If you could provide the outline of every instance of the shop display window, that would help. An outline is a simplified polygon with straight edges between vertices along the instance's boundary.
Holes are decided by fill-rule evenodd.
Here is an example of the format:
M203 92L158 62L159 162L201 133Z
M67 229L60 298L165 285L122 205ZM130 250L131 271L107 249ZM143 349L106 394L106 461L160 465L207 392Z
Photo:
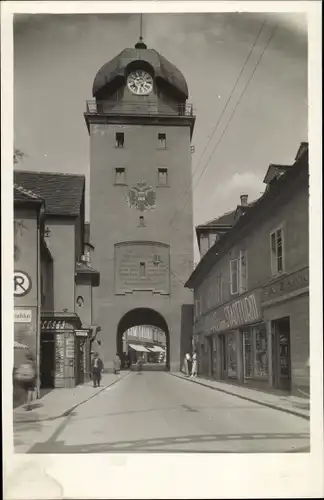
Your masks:
M236 345L234 333L229 333L227 336L227 343L228 365L228 377L231 378L236 378L237 376L237 368L236 349Z
M243 342L244 364L244 377L245 379L252 378L253 376L253 337L252 330L248 330L243 332Z
M253 328L254 344L254 375L258 377L268 377L268 363L267 340L267 333L263 324L262 326Z
M267 335L265 325L258 325L258 326L250 328L243 332L243 349L244 371L244 378L249 379L255 377L257 378L268 377L268 355L267 348L268 350Z

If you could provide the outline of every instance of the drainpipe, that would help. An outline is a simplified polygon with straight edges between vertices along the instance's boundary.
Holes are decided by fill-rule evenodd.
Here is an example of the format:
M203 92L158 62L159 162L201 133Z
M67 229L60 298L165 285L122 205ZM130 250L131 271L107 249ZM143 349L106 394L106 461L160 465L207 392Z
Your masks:
M37 221L37 311L36 315L37 319L36 324L36 355L37 377L36 390L38 399L40 396L40 356L41 322L41 254L40 250L41 236L41 224L43 220L45 211L42 203L39 211Z

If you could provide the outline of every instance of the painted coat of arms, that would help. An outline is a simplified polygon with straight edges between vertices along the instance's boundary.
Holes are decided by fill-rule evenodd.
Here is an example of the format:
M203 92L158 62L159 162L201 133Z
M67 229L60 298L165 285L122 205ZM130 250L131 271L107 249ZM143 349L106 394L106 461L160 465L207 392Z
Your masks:
M137 185L130 188L127 195L127 200L130 208L135 208L140 211L143 212L143 211L155 208L156 202L156 194L151 186L146 186L146 182L138 182Z

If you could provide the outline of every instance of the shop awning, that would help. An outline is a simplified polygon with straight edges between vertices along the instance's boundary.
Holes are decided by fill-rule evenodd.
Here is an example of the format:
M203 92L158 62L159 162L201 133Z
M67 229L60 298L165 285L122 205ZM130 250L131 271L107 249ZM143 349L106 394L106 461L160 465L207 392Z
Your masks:
M151 352L148 349L141 345L132 344L128 344L128 348L129 347L133 349L138 352Z
M14 348L19 349L28 349L28 346L15 341L14 342Z
M157 352L155 353L162 352L164 353L165 351L166 350L159 346L150 346L149 349L152 352Z

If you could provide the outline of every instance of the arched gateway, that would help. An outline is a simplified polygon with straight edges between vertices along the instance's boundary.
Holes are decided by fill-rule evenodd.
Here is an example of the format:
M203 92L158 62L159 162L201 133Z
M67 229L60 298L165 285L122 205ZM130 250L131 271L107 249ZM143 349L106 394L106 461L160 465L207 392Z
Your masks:
M183 287L193 270L193 226L191 172L191 139L195 121L192 106L187 103L188 91L185 79L179 70L155 50L148 49L142 41L134 47L126 49L101 67L93 82L93 100L87 102L85 118L90 137L90 225L91 239L96 245L92 264L100 273L100 285L93 292L93 322L101 326L101 342L100 353L106 369L111 369L116 350L116 335L121 342L119 332L129 325L158 325L167 334L168 365L172 371L178 371L184 354L183 337L191 338L193 293Z
M123 335L130 329L137 326L146 325L157 328L163 332L165 336L165 351L166 357L164 365L166 370L170 370L170 342L168 326L163 316L155 310L148 308L136 308L127 312L118 323L116 341L116 352L121 356L123 352Z

